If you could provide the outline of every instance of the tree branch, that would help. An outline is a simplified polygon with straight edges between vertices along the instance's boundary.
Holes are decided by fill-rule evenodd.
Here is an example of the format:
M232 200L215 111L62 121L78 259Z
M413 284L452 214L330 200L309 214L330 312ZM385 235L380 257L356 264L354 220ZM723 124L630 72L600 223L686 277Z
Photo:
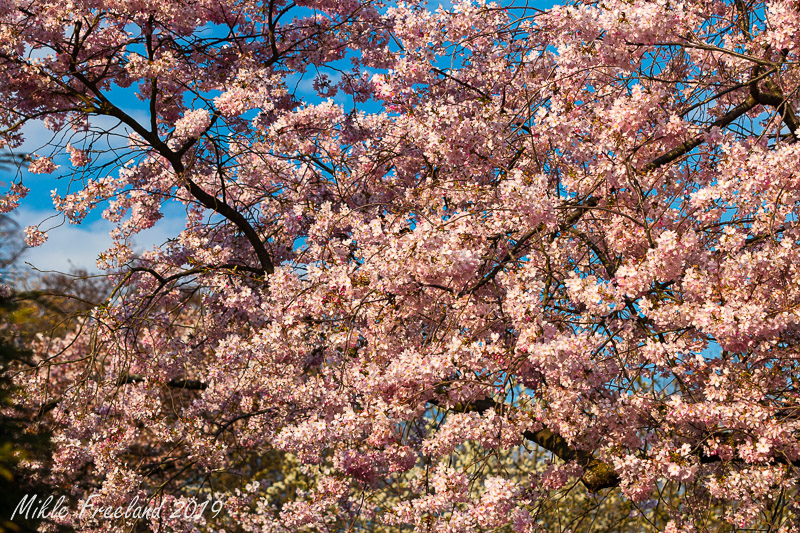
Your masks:
M129 127L153 147L158 153L169 161L176 173L183 178L188 192L204 206L218 213L236 225L250 243L266 275L274 274L274 266L270 256L258 235L252 226L242 214L225 202L205 191L185 174L185 168L180 156L189 149L192 143L186 143L179 152L172 151L159 137L157 132L148 130L121 109L110 102L94 83L79 72L72 65L71 74L91 91L100 103L97 107L97 113L116 118Z
M188 390L205 390L208 386L207 384L198 380L190 379L172 379L166 383L166 387ZM126 375L119 378L117 381L118 386L137 383L144 381L144 377L139 375Z
M474 292L492 280L505 266L509 262L516 259L526 243L533 237L543 232L547 227L541 223L520 237L517 241L514 246L509 249L505 255L491 271L472 286L464 289L457 294L458 298ZM574 210L570 213L556 231L560 232L565 230L582 218L586 211L598 205L600 199L596 197L589 197L585 202L576 206Z
M704 142L705 137L705 133L685 142L653 160L640 169L646 173L672 162L683 156ZM718 120L714 122L706 129L706 134L714 127L724 128L752 109L760 103L751 93L744 102L735 107Z
M524 438L551 452L565 462L575 461L583 467L584 471L581 481L590 492L596 492L605 488L611 488L619 485L620 479L611 465L604 463L593 458L591 453L580 450L575 450L564 438L544 427L537 432L527 431L523 433ZM450 409L456 412L471 412L482 413L490 409L499 410L502 406L489 397L466 404L458 404ZM430 399L429 403L438 406L438 402Z

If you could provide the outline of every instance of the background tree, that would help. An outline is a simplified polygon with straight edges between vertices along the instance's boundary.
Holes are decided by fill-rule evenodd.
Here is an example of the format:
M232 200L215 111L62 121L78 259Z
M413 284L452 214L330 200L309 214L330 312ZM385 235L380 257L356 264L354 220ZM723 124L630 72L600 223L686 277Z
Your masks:
M100 505L125 505L136 499L165 505L153 529L228 528L258 531L409 529L428 531L618 529L641 530L797 529L800 453L797 380L798 288L798 120L796 114L799 11L791 1L583 2L546 10L465 2L431 12L423 3L238 1L73 3L66 5L8 2L1 13L0 88L5 143L21 143L23 123L43 118L55 132L51 153L33 155L30 172L54 173L63 165L72 187L54 200L66 219L77 223L102 203L116 244L99 258L115 288L65 336L37 342L35 368L19 373L20 401L45 413L56 447L50 481ZM186 229L163 245L134 258L129 239L155 223L173 200L185 206ZM224 513L183 514L190 497L224 500ZM133 88L147 107L146 117L117 103L117 88ZM111 159L96 147L109 132L126 137ZM97 518L73 516L67 523L90 530L104 527ZM25 189L17 182L1 206L12 208ZM120 129L95 130L95 116L119 121ZM29 245L41 244L47 235L35 226L26 230ZM318 97L305 101L297 91L310 81ZM114 528L145 527L129 519Z
M31 422L37 414L29 409L22 409L14 399L18 392L14 386L9 368L31 356L20 342L15 330L20 318L12 299L0 296L0 495L0 532L34 531L41 521L23 516L16 516L11 520L18 504L25 495L40 493L60 495L61 491L58 487L49 486L33 480L43 473L42 469L32 476L29 470L32 463L42 465L51 451L49 447L49 436L46 431L32 431Z
M0 272L5 270L16 261L25 249L25 244L21 237L21 229L17 223L7 213L17 203L13 200L20 195L12 193L4 198L5 202L0 205ZM0 154L0 171L10 172L12 166L19 168L25 159L25 155L18 156L11 154ZM4 182L0 182L2 186L8 185Z
M21 364L32 365L30 359L33 354L28 346L32 339L32 313L19 304L19 299L12 289L7 286L0 286L0 495L0 532L35 531L42 521L29 516L14 516L18 503L28 494L61 494L60 488L46 485L40 482L46 475L46 468L40 468L35 472L29 472L31 465L45 466L45 461L51 452L48 432L36 427L35 420L37 413L21 407L15 399L20 392L13 384L13 369ZM0 216L0 274L13 265L25 249L21 229L7 214Z

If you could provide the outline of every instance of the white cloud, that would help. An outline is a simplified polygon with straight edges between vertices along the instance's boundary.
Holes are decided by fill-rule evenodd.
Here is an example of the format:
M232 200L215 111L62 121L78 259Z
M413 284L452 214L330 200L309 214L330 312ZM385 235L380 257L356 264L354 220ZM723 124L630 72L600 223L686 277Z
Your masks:
M48 231L48 241L39 247L27 249L21 258L23 262L37 270L67 272L75 268L80 268L92 271L97 270L96 261L98 255L111 246L111 239L109 235L111 224L106 221L102 220L83 226L78 226L65 224ZM22 213L18 220L22 227L40 222L46 218L46 212L35 211Z
M64 224L58 225L60 218L51 218L40 227L48 230L48 241L39 247L26 249L20 260L23 265L18 265L41 271L68 272L74 268L79 268L94 272L98 271L96 263L98 255L109 248L112 243L109 233L113 227L111 223L102 219L94 222L77 225ZM184 217L177 213L170 212L153 227L138 234L133 241L134 251L139 252L163 244L170 238L174 238L184 227ZM29 225L38 225L54 215L55 211L21 209L12 213L13 218L23 229Z
M77 133L67 127L57 132L48 129L42 120L29 121L22 126L21 131L25 139L22 145L14 150L20 153L29 153L36 152L42 155L50 156L53 150L52 142L57 147L64 145L69 140L80 147L84 147L80 141L88 134L88 138L94 138L96 142L94 149L101 150L117 149L126 147L128 142L130 129L115 118L107 116L89 115L90 132L84 133ZM149 124L149 116L147 112L139 109L124 109L128 114L140 124Z

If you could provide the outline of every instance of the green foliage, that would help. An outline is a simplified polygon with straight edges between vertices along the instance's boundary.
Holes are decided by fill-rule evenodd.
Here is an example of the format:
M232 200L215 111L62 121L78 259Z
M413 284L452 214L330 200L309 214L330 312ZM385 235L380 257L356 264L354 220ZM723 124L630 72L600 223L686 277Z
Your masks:
M11 379L14 365L27 360L29 354L20 340L17 326L27 321L30 317L28 310L22 308L10 298L0 298L0 533L34 531L38 521L15 517L12 523L10 519L16 507L25 494L53 494L52 490L42 484L41 479L33 481L26 476L20 464L26 460L34 460L49 455L50 441L49 434L35 430L36 426L31 424L31 419L37 415L20 409L12 400L16 388ZM45 473L40 471L40 476Z

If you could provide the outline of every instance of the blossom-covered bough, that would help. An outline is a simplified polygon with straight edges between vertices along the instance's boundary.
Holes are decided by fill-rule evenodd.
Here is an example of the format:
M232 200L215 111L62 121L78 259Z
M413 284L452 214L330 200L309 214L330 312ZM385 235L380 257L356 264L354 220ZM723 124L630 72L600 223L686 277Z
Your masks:
M366 1L88 1L61 3L9 0L0 7L0 118L5 146L19 145L25 123L42 119L58 135L35 155L29 171L71 176L70 191L54 195L55 206L76 224L98 205L114 224L115 245L98 259L117 286L72 335L42 340L34 366L18 368L25 401L56 436L50 482L97 506L142 501L165 504L153 529L232 528L255 531L415 529L419 531L538 530L717 530L721 523L774 531L797 531L800 448L798 381L800 154L797 109L800 9L795 1L716 0L583 2L542 11L521 6L458 2L450 9ZM185 205L186 229L158 248L134 256L130 238L157 223L166 205ZM81 529L145 527L132 519L111 523L85 513L64 519ZM225 501L223 513L172 513L193 498ZM0 203L3 212L17 206L26 189L18 182ZM125 88L135 88L141 107L119 104ZM29 228L29 244L43 243L46 228ZM119 122L116 129L96 130L97 118ZM126 141L100 150L109 135ZM596 513L610 502L623 513Z

